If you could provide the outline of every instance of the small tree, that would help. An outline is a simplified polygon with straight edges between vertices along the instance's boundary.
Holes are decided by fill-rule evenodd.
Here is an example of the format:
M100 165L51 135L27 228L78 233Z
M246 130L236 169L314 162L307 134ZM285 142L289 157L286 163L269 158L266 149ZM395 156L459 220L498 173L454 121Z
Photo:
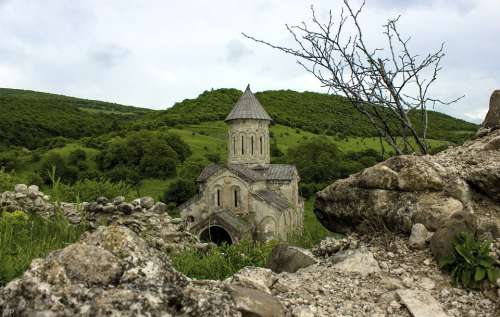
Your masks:
M356 109L366 117L381 137L385 139L397 155L411 152L428 153L428 147L426 142L428 121L427 107L437 103L448 104L456 102L460 98L447 102L429 96L429 90L441 69L440 64L444 54L444 45L423 57L410 53L409 40L403 37L398 30L397 25L399 18L389 19L383 27L383 33L387 42L385 48L370 48L366 43L359 21L359 16L364 6L364 2L358 10L353 9L348 0L344 0L344 7L336 20L330 10L328 19L325 24L317 18L314 8L312 6L312 23L289 26L285 26L297 44L296 48L283 47L243 34L248 38L297 57L299 64L312 74L331 92L345 96L352 105ZM353 32L347 30L352 26Z

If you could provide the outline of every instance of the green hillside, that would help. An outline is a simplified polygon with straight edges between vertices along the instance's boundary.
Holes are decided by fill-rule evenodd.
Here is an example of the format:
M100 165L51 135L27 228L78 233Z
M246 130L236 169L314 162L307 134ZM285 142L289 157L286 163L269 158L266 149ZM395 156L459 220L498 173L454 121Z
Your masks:
M47 139L55 137L77 138L101 134L118 128L126 122L137 119L152 110L98 101L81 99L59 95L24 90L0 88L0 145L13 145L34 148L44 144Z
M373 137L377 135L365 118L351 106L345 98L339 96L308 92L297 92L289 90L278 90L255 93L268 112L278 124L295 127L318 134L335 135L339 137L353 136L362 137ZM141 127L154 128L165 125L170 126L180 124L196 124L201 122L223 120L242 92L236 89L218 89L204 92L194 99L188 99L177 103L171 108L166 110L160 114L147 115L141 120L134 123L135 128ZM459 143L474 133L477 129L476 125L438 112L428 111L429 125L428 137L432 139L439 139ZM415 117L420 114L414 112L411 116Z

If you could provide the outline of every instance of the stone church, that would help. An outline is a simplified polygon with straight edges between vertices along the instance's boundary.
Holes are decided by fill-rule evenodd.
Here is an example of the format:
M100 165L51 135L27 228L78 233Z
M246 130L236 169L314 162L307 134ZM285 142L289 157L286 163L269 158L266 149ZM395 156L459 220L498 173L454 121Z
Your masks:
M204 168L198 178L198 194L180 207L182 218L186 221L189 231L196 235L203 241L235 243L244 239L250 239L263 241L272 239L286 240L291 234L302 231L304 202L298 191L299 175L294 165L270 164L270 144L269 127L272 120L248 86L224 121L228 124L228 154L227 163L223 165L212 164Z

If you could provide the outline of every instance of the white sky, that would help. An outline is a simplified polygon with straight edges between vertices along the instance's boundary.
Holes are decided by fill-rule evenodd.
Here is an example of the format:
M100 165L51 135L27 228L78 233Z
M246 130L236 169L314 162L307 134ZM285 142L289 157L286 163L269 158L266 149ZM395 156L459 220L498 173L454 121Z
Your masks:
M0 0L0 86L50 92L158 109L164 109L186 98L193 98L206 89L228 87L242 89L250 82L254 91L281 89L306 90L324 92L317 81L298 66L294 58L243 38L241 31L280 44L290 43L284 24L294 24L311 19L309 8L312 3L320 13L337 9L342 1L257 0L165 1L129 0ZM443 112L479 123L486 113L491 92L500 87L500 0L368 0L362 19L367 29L366 34L374 44L379 40L382 24L389 18L402 14L401 29L404 34L412 36L412 47L416 53L425 54L445 41L447 54L443 64L444 69L434 91L436 96L445 98L466 95L458 104L439 108Z

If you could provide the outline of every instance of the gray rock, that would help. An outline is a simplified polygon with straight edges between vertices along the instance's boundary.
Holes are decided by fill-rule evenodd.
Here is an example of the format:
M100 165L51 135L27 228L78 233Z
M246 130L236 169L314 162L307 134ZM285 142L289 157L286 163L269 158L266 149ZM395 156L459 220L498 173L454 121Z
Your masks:
M10 282L4 287L0 288L0 311L7 312L13 316L135 316L203 316L207 317L234 316L241 316L229 294L216 284L205 289L196 285L174 269L165 253L153 247L131 230L122 226L101 226L91 233L84 234L81 241L58 251L53 252L44 259L35 259L23 276ZM266 305L277 303L265 300ZM261 297L250 297L256 301Z
M103 206L103 212L106 213L112 213L116 211L117 209L115 205L113 204L105 204L107 205Z
M26 194L28 189L27 185L23 184L19 184L15 185L15 193L19 193Z
M57 261L65 268L67 276L74 281L85 283L88 285L112 285L117 283L123 271L118 259L110 252L101 248L84 244L76 243L64 248L60 253L56 255Z
M125 202L125 197L123 196L118 196L113 199L113 203L114 205L118 205L124 202Z
M268 294L272 294L271 293L270 287L275 283L278 278L270 269L255 267L245 267L239 271L229 278L226 282L230 284L259 290L264 292Z
M101 196L102 197L98 197L96 200L97 203L103 205L109 202L108 198Z
M31 199L35 199L39 196L40 192L39 191L39 187L36 185L32 185L28 187L27 193L29 198Z
M396 291L401 301L408 309L413 317L448 317L448 316L441 307L441 306L430 294L423 292L418 292L414 290L403 290L401 289Z
M490 101L489 110L483 122L482 127L485 128L495 129L500 128L500 90L495 90L492 94L490 98Z
M161 202L156 202L152 208L151 209L152 212L158 213L162 213L166 212L167 208L166 204L165 204Z
M148 196L144 197L143 196L140 200L140 204L142 208L148 209L153 207L154 203L155 203L153 198Z
M127 215L131 214L134 209L134 206L132 204L128 203L120 203L122 204L118 205L118 210L123 213Z
M277 273L286 272L293 273L302 268L304 268L316 263L317 262L313 255L310 251L300 248L288 245L284 243L280 243L274 247L271 253L268 257L266 263L266 267Z
M434 258L438 261L445 257L452 256L454 248L453 244L457 236L461 232L468 232L472 234L475 234L477 227L476 221L473 214L466 211L462 211L454 214L446 221L444 225L437 230L433 235L430 241L430 248Z
M361 248L354 250L348 250L337 253L333 258L334 266L335 269L345 272L351 272L358 273L364 276L373 273L380 272L380 268L372 253L362 246Z
M229 285L227 288L236 305L236 308L241 312L243 317L278 317L285 316L284 308L278 300L272 296L264 292L254 289L241 287L234 285Z
M413 225L410 236L409 241L409 246L414 249L423 249L426 247L426 243L428 232L428 231L424 225L420 223L417 223Z

